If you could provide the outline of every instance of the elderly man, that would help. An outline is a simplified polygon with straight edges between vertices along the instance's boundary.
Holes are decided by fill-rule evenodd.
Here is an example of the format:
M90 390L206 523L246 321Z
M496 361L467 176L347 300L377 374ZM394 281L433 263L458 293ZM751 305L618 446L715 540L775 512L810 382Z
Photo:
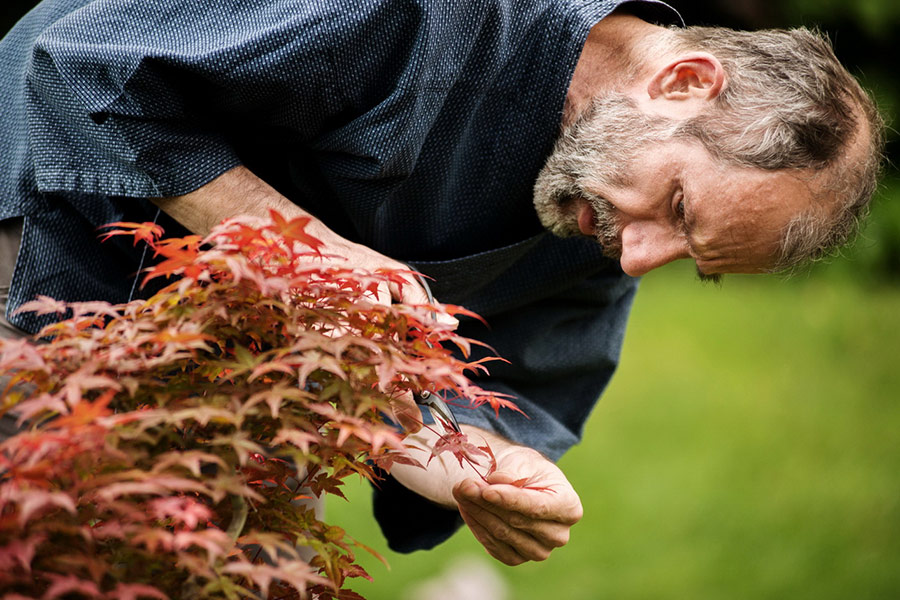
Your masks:
M464 520L489 553L509 565L543 558L565 541L582 511L578 496L553 462L578 439L584 422L615 369L637 276L681 257L694 260L701 278L787 269L822 255L848 239L876 184L882 127L873 104L819 36L803 30L745 33L714 29L677 29L678 14L656 0L589 2L585 0L483 1L220 0L45 0L0 43L3 104L0 236L19 247L15 271L8 279L10 310L39 292L66 300L99 299L123 301L135 296L135 275L146 258L129 247L97 244L93 228L114 220L158 220L170 233L203 232L225 217L268 212L313 216L312 232L349 263L365 269L410 264L433 278L437 299L465 305L487 317L491 330L464 320L461 332L485 341L511 361L478 383L512 395L530 418L458 409L464 430L491 443L500 467L485 483L454 464L434 462L425 471L398 466L375 496L375 512L393 548L407 551L443 541ZM381 301L422 302L426 294L412 281L402 289L383 289ZM41 323L32 316L6 314L12 328L33 332ZM521 477L553 490L552 494L508 485ZM425 447L434 441L422 432L411 439Z

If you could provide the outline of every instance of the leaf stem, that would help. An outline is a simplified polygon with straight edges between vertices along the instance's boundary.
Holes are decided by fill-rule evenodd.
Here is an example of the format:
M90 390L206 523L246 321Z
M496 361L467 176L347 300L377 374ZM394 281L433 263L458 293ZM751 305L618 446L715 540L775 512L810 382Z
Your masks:
M231 500L233 511L232 519L226 532L232 540L237 540L244 528L248 517L248 506L246 501L242 496L232 495Z

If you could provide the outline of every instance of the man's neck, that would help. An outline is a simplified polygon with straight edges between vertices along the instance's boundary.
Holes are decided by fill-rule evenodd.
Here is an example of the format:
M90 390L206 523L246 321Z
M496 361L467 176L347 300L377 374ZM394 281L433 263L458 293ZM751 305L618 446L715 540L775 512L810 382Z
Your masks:
M564 108L563 125L573 122L597 95L612 91L624 91L638 80L647 69L647 53L638 47L638 42L645 42L649 37L659 35L664 32L664 28L651 24L625 12L617 10L591 28L569 86Z

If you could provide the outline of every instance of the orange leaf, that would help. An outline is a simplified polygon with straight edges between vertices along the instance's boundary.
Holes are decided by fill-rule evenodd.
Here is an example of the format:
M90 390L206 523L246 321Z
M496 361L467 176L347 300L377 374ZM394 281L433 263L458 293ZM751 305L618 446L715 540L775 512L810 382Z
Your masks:
M136 246L139 241L144 241L153 247L158 239L160 239L164 232L163 228L154 223L146 222L141 223L127 222L113 222L102 227L109 228L117 227L120 229L115 229L102 234L101 241L105 242L110 238L114 236L127 235L134 236L134 245Z

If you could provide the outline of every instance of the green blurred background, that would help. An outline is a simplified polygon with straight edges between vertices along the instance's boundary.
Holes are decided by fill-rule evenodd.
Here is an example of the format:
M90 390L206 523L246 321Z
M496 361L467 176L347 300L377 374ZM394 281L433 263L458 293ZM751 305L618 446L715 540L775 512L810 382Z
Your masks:
M370 600L500 600L491 588L498 585L508 599L622 600L709 599L900 599L900 236L900 177L891 165L873 205L872 217L858 242L841 257L789 281L775 277L727 277L721 287L698 284L689 265L675 264L645 277L635 305L619 372L588 423L585 440L560 462L583 499L586 516L574 530L571 544L555 552L549 561L508 568L491 561L466 530L435 551L403 555L388 552L370 515L368 484L349 485L350 502L331 501L328 518L385 555L392 569L369 557L361 557L375 580L352 586ZM799 25L817 26L829 33L841 58L874 94L890 123L895 123L900 89L896 65L900 35L900 0L697 0L671 1L690 24L716 24L744 28ZM6 0L0 11L4 30L34 3L28 0ZM896 133L889 132L888 157L896 165Z

